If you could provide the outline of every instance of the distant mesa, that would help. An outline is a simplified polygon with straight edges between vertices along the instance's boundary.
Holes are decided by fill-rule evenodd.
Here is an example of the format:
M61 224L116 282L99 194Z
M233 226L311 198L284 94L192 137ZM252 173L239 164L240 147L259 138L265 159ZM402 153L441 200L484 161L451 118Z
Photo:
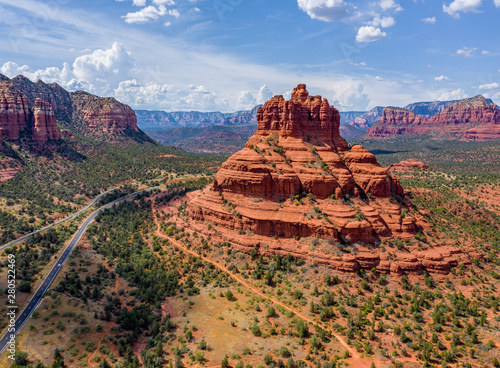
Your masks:
M389 171L406 171L418 169L426 169L429 167L426 163L419 161L416 159L410 159L399 162L399 163L392 164L388 167Z
M374 244L383 239L410 238L418 231L428 227L423 218L405 197L399 181L378 164L374 156L359 145L350 147L339 133L340 116L338 111L320 96L310 96L304 84L299 84L294 90L290 100L275 95L257 111L258 128L242 150L231 156L222 166L216 176L213 184L201 190L188 194L189 225L192 231L211 237L212 241L229 241L236 250L249 253L253 250L265 255L291 255L330 266L337 271L348 272L374 268L385 273L420 273L424 270L445 273L460 262L468 264L470 259L459 251L442 248L432 250L432 254L418 253L390 255L377 248L368 249L363 245ZM358 242L361 250L356 254L341 252L335 244L350 244ZM309 244L307 239L322 239L327 245Z
M433 137L448 139L458 139L468 141L483 141L500 139L500 110L497 105L490 103L481 95L458 101L448 106L444 111L429 118L420 117L408 110L394 107L388 107L384 109L381 119L368 129L365 137L372 139L387 139L401 137L413 137L421 135L429 135Z

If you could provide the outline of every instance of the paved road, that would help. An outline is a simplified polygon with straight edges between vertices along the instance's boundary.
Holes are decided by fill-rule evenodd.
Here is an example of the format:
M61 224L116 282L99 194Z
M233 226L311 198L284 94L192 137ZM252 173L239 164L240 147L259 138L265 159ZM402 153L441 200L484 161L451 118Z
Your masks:
M0 247L0 251L14 244L24 240L47 229L60 223L64 222L73 218L84 212L96 204L99 199L105 195L121 187L116 187L104 192L95 198L88 206L73 214L69 216L38 230L29 234L25 235L6 244Z
M131 197L143 192L159 188L164 186L160 186L139 191L120 198L100 208L92 213L84 222L77 231L57 261L43 281L29 302L19 316L16 310L15 334L17 334L31 316L33 312L41 302L45 293L47 291L71 253L78 243L88 227L102 210L108 208L117 203ZM11 335L8 331L0 340L0 355L7 348ZM100 197L99 195L88 207L69 217L58 222L61 222L77 215L92 206ZM45 229L44 228L18 239L14 242L20 241L25 238ZM12 242L0 248L0 250L14 243ZM101 196L107 193L105 191ZM50 226L56 225L55 223Z

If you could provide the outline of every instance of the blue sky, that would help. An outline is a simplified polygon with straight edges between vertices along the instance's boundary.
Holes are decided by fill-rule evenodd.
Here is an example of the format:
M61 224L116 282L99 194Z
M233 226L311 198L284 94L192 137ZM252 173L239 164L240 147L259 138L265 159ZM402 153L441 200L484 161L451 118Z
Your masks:
M500 104L500 0L400 0L349 1L345 0L91 0L84 1L64 0L0 0L0 72L9 76L23 74L32 79L58 83L70 90L83 89L102 96L113 96L137 109L228 111L247 109L275 94L287 95L299 83L306 83L311 94L321 94L340 110L365 110L378 105L404 106L410 102L455 99L482 94Z

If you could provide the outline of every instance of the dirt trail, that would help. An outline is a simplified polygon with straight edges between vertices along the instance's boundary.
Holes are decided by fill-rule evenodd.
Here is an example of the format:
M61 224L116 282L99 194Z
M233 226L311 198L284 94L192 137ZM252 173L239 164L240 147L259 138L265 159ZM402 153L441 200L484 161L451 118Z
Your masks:
M239 277L229 270L223 265L206 257L200 255L194 251L188 249L174 239L171 238L160 232L161 227L156 215L157 210L153 208L154 214L154 220L157 227L155 234L160 237L168 240L172 244L185 252L201 258L203 260L212 264L227 273L241 284L252 291L256 294L292 312L303 320L320 327L331 333L346 349L350 353L351 357L350 359L354 367L361 367L359 368L369 367L373 359L369 359L361 358L357 351L346 343L343 338L328 327L321 326L315 321L299 312L292 309L283 303L263 293Z
M118 298L119 297L118 290L118 277L115 277L115 281L113 289L113 290ZM132 307L127 305L126 304L122 302L121 298L119 298L121 303L122 307L124 307L129 311L133 310L132 309ZM110 272L114 272L113 271L110 267L107 262L104 262L103 264L106 269Z
M88 358L88 364L91 366L96 366L100 363L98 362L93 361L93 358L98 351L99 347L100 346L103 339L106 335L108 335L113 327L117 326L117 324L113 322L110 322L107 332L102 335L98 342L95 350Z

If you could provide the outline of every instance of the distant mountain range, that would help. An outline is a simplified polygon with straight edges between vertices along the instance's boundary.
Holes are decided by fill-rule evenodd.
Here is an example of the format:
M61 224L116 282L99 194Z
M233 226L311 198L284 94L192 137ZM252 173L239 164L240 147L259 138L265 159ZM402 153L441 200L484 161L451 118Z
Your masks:
M136 110L138 126L153 138L162 144L176 146L192 152L205 153L233 153L242 147L255 130L257 125L256 114L260 105L250 110L231 113L186 111L187 112L175 112ZM344 138L356 138L365 135L366 131L382 118L385 107L378 106L368 111L350 111L340 112L341 121L340 132ZM422 118L427 118L441 113L449 106L458 100L452 101L442 101L420 102L407 105L403 108ZM491 100L486 100L491 104Z
M257 125L256 115L258 108L263 105L258 105L251 110L234 112L234 113L209 112L185 111L169 112L161 111L135 110L139 127L151 130L151 128L159 128L163 130L181 127L205 127L217 125Z

